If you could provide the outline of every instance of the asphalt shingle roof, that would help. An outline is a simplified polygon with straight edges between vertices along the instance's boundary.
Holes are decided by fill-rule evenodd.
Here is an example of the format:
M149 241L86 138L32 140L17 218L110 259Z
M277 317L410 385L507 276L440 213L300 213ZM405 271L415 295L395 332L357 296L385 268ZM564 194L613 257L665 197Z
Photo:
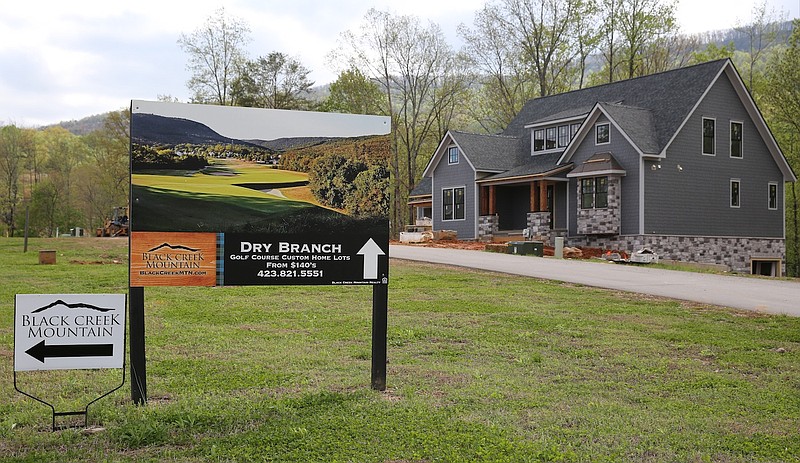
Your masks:
M477 171L504 171L515 167L518 151L522 149L519 137L496 135L474 134L464 132L450 131L451 135L458 146L465 152Z
M654 133L652 139L657 152L663 149L713 81L727 63L727 60L717 60L706 63L627 80L535 99L529 100L502 134L509 136L520 136L526 132L525 126L537 121L545 120L551 115L561 113L571 108L585 108L602 102L617 104L649 110L652 115Z
M548 173L559 167L558 162L563 152L531 155L530 130L527 126L587 115L598 104L644 154L660 154L729 60L724 59L641 77L529 100L500 136L453 131L449 132L478 172L498 172L487 179L496 180ZM422 181L411 195L430 194L430 184Z

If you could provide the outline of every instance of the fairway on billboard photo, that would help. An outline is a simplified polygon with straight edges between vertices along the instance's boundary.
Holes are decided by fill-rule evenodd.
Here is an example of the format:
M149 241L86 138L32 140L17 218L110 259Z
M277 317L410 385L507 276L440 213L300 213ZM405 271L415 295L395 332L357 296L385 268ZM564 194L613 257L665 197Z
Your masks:
M297 284L386 284L388 280L389 117L201 105L133 100L131 106L131 286L194 286Z

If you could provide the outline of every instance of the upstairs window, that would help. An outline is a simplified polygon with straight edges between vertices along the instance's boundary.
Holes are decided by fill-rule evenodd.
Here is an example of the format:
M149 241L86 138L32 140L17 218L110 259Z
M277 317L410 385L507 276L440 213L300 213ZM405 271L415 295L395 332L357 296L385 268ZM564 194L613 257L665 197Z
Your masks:
M610 123L603 123L595 125L596 133L596 145L606 144L610 143Z
M596 177L594 178L585 178L581 179L581 198L580 200L582 209L604 208L608 208L608 177Z
M581 125L580 123L574 123L570 125L570 139L574 138L574 137L577 133Z
M730 129L730 157L735 158L743 158L743 148L742 144L743 136L743 124L740 122L731 122Z
M546 128L546 150L555 149L557 146L557 127Z
M448 152L448 164L458 164L459 160L459 151L457 147L453 146L454 147L449 147Z
M533 137L533 151L543 151L545 148L545 129L538 129L534 130Z
M715 155L715 120L710 118L702 118L702 154L707 155Z
M567 147L576 134L581 125L580 123L573 123L571 124L565 124L552 127L534 129L532 133L532 152L546 151L560 149Z
M569 143L570 139L570 130L568 125L563 125L558 127L558 148L562 148L566 147Z

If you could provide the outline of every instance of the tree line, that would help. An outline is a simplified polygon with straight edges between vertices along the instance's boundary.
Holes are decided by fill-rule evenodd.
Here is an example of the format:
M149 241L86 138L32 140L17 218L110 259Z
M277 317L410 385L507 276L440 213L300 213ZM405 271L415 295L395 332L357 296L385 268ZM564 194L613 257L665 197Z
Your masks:
M388 213L390 204L389 187L390 181L389 168L389 140L383 136L341 140L289 150L281 155L280 167L284 169L309 173L309 188L317 201L326 206L342 210L355 217L385 217Z
M40 130L9 125L0 128L0 233L6 236L21 236L27 220L30 236L52 237L76 227L93 229L101 225L115 207L125 206L128 200L129 142L129 111L111 112L106 118L102 129L83 136L77 136L58 126Z
M157 144L153 145L131 142L131 169L173 169L192 170L201 169L209 165L208 158L233 158L246 161L264 163L275 163L279 157L270 150L251 145L235 144L199 144L183 143L175 145L171 144Z
M447 40L439 25L412 15L401 15L370 9L356 28L342 32L334 50L327 57L339 73L322 102L311 97L310 70L296 58L275 50L252 58L246 48L251 41L249 24L219 8L197 30L179 35L178 42L186 54L192 102L284 109L301 109L391 116L389 163L391 197L390 222L396 233L413 217L406 201L436 147L448 129L495 133L503 129L529 99L649 74L720 58L731 58L796 173L800 171L800 145L796 121L800 119L796 82L798 22L787 28L783 16L762 3L753 9L750 22L735 26L735 44L718 33L691 35L682 34L676 21L676 0L489 0L475 14L471 24L461 24L458 32L463 45L458 50ZM800 276L799 196L794 185L787 185L787 250L790 272ZM14 194L6 188L3 201Z

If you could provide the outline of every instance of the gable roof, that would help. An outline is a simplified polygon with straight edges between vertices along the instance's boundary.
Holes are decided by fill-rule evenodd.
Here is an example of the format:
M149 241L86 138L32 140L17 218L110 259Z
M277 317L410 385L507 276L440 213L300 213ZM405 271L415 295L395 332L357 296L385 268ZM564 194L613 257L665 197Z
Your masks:
M524 149L519 138L500 135L477 134L450 130L445 135L423 173L423 177L429 176L434 168L447 152L447 148L452 144L456 145L466 160L476 172L493 172L497 173L507 171L515 166L516 160Z
M469 159L476 171L494 171L501 172L514 167L517 152L520 148L519 143L519 138L499 135L485 135L451 131L452 138L456 144ZM514 153L514 156L509 156L509 153Z
M536 121L549 120L552 115L563 113L569 108L581 108L594 107L599 103L605 103L609 106L618 105L650 111L653 131L652 140L648 140L646 144L653 145L659 153L669 142L710 86L730 61L725 59L641 77L529 100L502 134L509 136L520 136L524 134L526 125Z
M506 179L552 174L568 163L578 143L570 143L564 153L531 155L530 129L534 126L582 117L584 121L573 141L578 142L589 133L591 126L600 114L604 114L643 156L662 156L715 82L723 75L727 76L754 122L776 163L788 181L797 181L796 177L782 153L759 111L730 60L724 59L612 83L529 100L501 135L484 135L453 131L448 132L422 175L429 176L444 154L443 146L448 139L457 144L475 171L495 174L481 181Z
M655 154L659 153L659 143L655 136L655 120L652 110L648 109L622 105L600 103L599 105L609 118L616 123L619 128L643 154Z

